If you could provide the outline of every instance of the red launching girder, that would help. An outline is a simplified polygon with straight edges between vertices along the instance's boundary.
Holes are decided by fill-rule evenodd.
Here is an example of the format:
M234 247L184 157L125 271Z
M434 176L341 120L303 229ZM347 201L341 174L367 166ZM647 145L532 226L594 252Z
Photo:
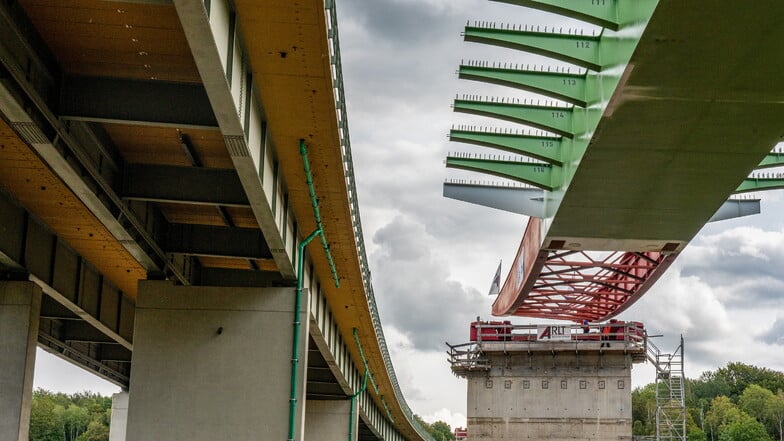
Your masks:
M541 237L541 219L531 218L513 264L499 295L493 305L493 315L500 316L512 315L576 321L601 321L616 315L638 300L664 272L676 257L677 253L664 254L658 251L637 252L621 251L592 251L553 249L543 248Z

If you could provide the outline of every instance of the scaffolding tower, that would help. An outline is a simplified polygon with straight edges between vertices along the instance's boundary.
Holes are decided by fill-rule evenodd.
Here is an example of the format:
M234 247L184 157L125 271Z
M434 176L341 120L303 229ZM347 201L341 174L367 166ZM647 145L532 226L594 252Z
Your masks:
M686 441L685 377L684 372L684 345L683 338L681 334L680 345L671 353L662 353L648 338L647 345L647 352L648 358L656 369L656 381L655 385L656 397L656 441Z

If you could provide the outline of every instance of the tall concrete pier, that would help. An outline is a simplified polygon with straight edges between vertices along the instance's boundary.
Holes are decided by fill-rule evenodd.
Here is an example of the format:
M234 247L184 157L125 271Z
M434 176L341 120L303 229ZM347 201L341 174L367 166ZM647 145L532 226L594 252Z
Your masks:
M513 326L507 322L474 322L472 326L472 339L470 343L450 347L452 369L455 374L468 380L467 396L468 434L472 441L522 440L529 439L602 441L632 439L631 385L631 370L634 363L643 362L646 358L644 331L639 323L619 323L603 326Z

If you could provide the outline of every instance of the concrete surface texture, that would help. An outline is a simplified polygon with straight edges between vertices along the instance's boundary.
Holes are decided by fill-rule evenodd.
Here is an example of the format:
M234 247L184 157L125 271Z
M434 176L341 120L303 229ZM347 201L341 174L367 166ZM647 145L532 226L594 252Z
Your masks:
M0 441L27 441L28 436L35 358L41 301L41 289L31 282L0 282Z
M468 429L472 441L522 440L529 439L603 441L630 438L632 431L631 400L631 358L621 353L597 354L577 354L573 352L489 355L492 368L487 372L478 372L468 377Z
M129 395L127 441L213 441L219 439L238 441L256 441L260 439L287 439L288 432L292 329L295 288L236 288L175 286L169 282L144 281L140 283L136 312L133 361ZM307 356L306 346L308 333L307 302L303 301L299 317L302 324L300 341L298 402L296 419L297 437L303 432L304 398L304 379Z
M113 395L112 398L111 419L110 426L109 441L126 441L127 417L129 396L128 392L120 392Z
M350 402L349 400L307 400L305 429L303 441L344 441L348 439ZM353 439L357 439L357 420L356 413L352 416L353 432Z

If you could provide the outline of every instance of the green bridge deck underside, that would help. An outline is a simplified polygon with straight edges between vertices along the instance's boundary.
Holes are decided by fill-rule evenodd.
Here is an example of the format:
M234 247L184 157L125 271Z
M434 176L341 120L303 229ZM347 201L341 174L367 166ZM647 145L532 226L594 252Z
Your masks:
M784 52L781 48L784 32L780 19L784 14L784 2L773 0L749 2L685 2L678 0L661 0L633 55L625 73L561 202L545 239L572 238L594 238L595 242L633 240L690 241L722 204L784 136Z

